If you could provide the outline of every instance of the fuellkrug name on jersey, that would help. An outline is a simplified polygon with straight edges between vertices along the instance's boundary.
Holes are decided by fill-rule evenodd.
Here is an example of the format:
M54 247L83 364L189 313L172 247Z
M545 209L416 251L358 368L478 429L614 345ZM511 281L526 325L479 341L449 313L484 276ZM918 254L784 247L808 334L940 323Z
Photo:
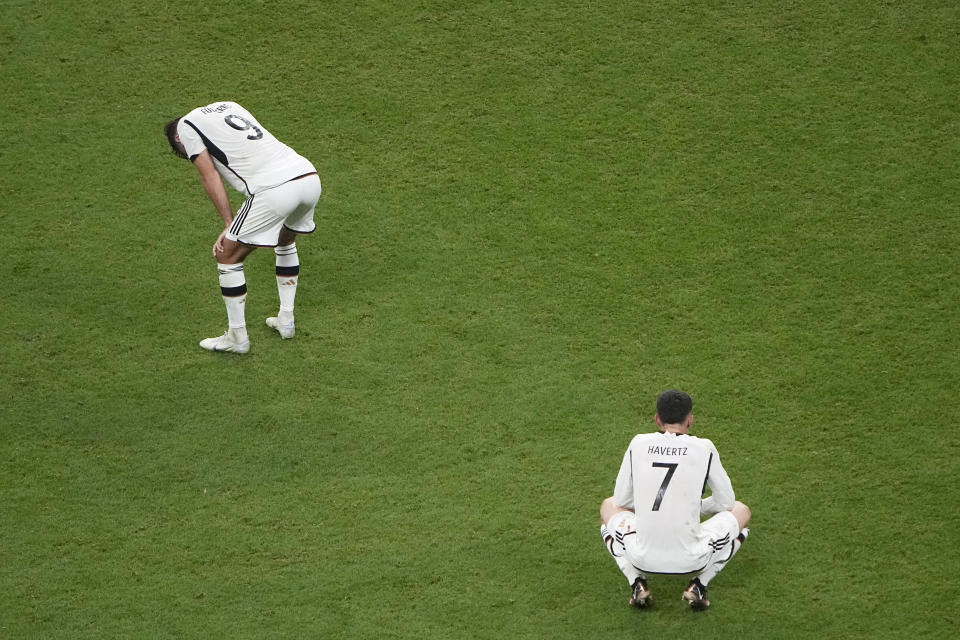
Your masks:
M654 446L648 446L648 454L655 455L685 456L687 451L687 447L676 447Z
M206 114L215 113L219 113L225 111L231 107L227 104L222 104L216 107L204 107L200 109L201 112Z

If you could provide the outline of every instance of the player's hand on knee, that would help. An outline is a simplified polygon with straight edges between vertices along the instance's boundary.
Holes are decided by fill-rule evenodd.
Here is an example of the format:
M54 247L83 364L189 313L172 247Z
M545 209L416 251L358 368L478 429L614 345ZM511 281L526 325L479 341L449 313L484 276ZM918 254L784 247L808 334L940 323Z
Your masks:
M224 251L223 241L226 233L228 229L224 229L218 237L212 248L212 256L216 257Z

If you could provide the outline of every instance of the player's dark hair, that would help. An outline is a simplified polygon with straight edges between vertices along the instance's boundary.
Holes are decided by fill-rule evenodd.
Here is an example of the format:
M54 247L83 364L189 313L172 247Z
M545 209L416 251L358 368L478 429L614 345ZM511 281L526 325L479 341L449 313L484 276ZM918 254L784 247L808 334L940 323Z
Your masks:
M667 390L660 394L657 399L657 413L662 424L679 424L683 423L691 412L693 404L691 398L687 393L677 390Z
M167 123L164 128L165 133L171 148L174 154L183 159L187 159L187 155L180 145L177 144L175 139L177 132L177 127L181 118L178 117Z

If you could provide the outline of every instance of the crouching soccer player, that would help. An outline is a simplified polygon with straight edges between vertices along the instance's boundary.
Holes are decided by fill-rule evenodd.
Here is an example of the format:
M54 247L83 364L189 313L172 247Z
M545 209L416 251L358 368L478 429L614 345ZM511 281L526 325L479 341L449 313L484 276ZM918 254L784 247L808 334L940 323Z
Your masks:
M717 450L710 440L689 435L693 420L691 397L682 391L670 390L658 395L656 421L659 431L637 435L632 439L621 464L613 496L604 500L601 506L601 537L631 587L630 605L642 608L651 605L652 597L645 573L682 574L697 573L681 596L695 610L705 610L711 605L706 596L707 585L737 552L749 533L750 509L735 499L732 484L720 461ZM711 489L710 497L701 499L706 487ZM701 515L712 515L701 524Z

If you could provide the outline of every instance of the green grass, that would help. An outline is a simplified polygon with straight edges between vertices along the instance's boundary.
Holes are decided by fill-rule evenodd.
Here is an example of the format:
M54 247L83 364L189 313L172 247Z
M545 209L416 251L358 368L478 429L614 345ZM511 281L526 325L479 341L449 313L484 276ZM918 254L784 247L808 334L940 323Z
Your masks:
M0 636L13 638L196 637L506 638L681 637L951 638L957 625L958 413L960 174L960 10L951 2L590 3L586 2L237 3L44 3L9 0L0 19L0 173L0 248ZM324 185L315 235L302 240L296 340L281 342L261 323L277 306L270 252L256 252L247 263L250 355L236 358L200 351L195 342L224 329L210 249L220 226L192 168L167 152L161 129L169 118L216 99L235 99L317 165ZM683 387L695 397L696 430L717 444L739 497L753 508L752 538L711 586L712 610L694 616L678 602L685 578L654 576L655 610L629 611L625 583L599 542L597 514L631 435L651 428L654 395L666 387Z

